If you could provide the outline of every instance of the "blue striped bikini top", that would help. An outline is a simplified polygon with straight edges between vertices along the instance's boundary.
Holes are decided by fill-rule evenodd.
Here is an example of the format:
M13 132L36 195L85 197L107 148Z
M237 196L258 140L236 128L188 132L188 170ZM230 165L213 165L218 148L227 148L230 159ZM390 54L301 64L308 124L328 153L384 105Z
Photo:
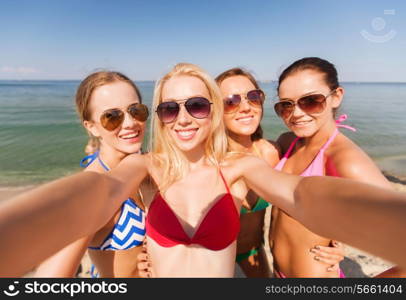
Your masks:
M121 213L117 223L114 226L111 232L104 240L99 247L88 247L89 249L96 250L126 250L141 245L144 239L146 231L145 230L145 213L130 197L121 205ZM103 168L107 171L111 169L99 158L99 153L98 151L93 154L84 157L80 163L80 167L86 167L97 159Z

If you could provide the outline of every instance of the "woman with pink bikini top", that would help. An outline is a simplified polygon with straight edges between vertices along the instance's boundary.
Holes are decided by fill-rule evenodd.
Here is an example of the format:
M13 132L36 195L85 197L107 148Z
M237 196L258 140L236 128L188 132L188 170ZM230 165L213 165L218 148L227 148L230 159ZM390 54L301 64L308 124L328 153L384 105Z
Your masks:
M342 114L336 122L334 116L343 99L344 89L338 84L337 73L334 65L322 59L313 57L298 60L282 72L279 79L278 92L279 100L275 105L275 111L291 131L281 135L278 140L284 155L275 168L280 171L301 176L336 176L353 179L381 186L391 188L390 184L368 156L355 144L348 138L339 132L337 127L343 127L356 131L352 127L338 124L346 120L347 116ZM338 252L331 252L328 256L319 250L339 242L315 234L277 207L273 207L270 230L269 241L274 260L274 274L278 277L344 277L343 273L337 266L327 272L317 260L330 261L337 260ZM316 256L312 257L308 255L309 248ZM323 210L323 206L313 208Z

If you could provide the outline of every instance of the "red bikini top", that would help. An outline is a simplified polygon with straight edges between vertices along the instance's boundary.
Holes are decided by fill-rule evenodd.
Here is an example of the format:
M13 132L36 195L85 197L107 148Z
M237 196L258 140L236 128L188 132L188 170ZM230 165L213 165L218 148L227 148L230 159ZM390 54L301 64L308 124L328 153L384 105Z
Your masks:
M227 247L237 238L240 228L239 214L235 206L234 201L223 175L220 170L220 174L228 193L221 197L209 210L201 222L198 228L192 238L187 235L173 211L163 198L160 193L156 194L149 208L146 220L146 234L161 246L166 247L172 247L179 244L189 245L192 244L198 244L210 250L221 250Z

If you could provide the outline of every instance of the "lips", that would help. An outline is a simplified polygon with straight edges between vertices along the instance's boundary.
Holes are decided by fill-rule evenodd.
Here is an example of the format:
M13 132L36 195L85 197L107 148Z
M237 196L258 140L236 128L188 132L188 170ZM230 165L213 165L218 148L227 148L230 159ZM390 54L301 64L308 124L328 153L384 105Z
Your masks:
M302 127L307 126L310 122L311 124L312 120L308 120L304 121L298 121L290 122L291 125L297 127Z
M119 138L131 143L134 143L139 141L141 139L139 139L141 132L140 130L136 131L135 131L124 134L119 136Z
M191 128L189 129L175 129L176 134L179 139L185 141L193 139L193 138L198 130L198 128Z
M250 115L249 116L245 116L237 118L235 120L240 123L245 124L250 124L253 119L254 119L254 116Z

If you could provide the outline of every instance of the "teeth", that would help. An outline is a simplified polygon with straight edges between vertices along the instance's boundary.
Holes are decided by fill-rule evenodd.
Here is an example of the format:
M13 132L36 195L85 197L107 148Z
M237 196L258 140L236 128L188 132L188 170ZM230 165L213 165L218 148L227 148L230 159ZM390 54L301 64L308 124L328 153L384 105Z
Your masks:
M131 134L123 136L121 137L124 139L128 139L135 138L139 136L139 132Z
M178 134L183 137L188 137L194 134L195 130L189 130L187 131L178 131Z
M236 120L241 121L249 120L253 118L252 116L247 116L249 117L243 117Z
M294 125L301 125L306 124L312 121L302 121L300 122L293 122Z

